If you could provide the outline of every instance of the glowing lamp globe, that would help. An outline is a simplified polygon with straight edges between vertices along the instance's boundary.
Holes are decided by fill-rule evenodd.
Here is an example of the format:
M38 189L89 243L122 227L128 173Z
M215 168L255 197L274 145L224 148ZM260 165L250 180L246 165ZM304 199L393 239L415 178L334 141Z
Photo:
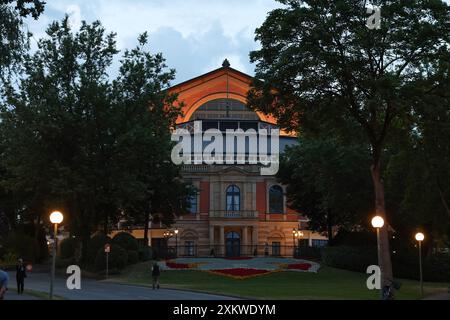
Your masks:
M63 217L62 213L58 211L55 211L51 213L50 217L50 221L54 224L59 224L63 221Z
M419 234L418 232L415 236L415 239L418 241L423 241L424 239L424 234L419 232Z
M374 228L382 228L384 224L384 220L383 218L379 216L376 216L372 218L371 223Z

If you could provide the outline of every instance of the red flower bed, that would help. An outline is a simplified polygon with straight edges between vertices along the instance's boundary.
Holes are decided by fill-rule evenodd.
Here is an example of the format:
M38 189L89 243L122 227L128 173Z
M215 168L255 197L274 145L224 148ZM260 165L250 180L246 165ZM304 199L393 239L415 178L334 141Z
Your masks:
M251 257L228 257L224 259L231 260L249 260L254 258Z
M169 268L174 269L189 269L190 267L190 265L185 263L166 262L166 266Z
M311 268L311 264L307 263L300 263L298 264L288 264L287 269L304 270L306 271L310 269Z
M232 269L220 269L210 270L211 274L212 273L228 276L237 279L241 279L267 274L272 272L274 271L269 270L246 268L234 268Z

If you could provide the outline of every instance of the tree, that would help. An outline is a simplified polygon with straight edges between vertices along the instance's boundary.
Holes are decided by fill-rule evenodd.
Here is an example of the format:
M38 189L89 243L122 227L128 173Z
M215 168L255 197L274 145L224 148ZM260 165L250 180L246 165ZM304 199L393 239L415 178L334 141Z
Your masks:
M280 0L286 7L272 11L262 26L256 30L256 40L261 42L261 49L251 53L251 61L257 63L254 87L249 94L249 100L253 108L275 115L284 128L296 130L310 113L322 113L328 115L330 120L339 120L335 127L336 134L340 131L339 122L350 119L359 125L359 130L355 130L353 134L364 136L371 149L371 172L375 198L375 213L383 216L387 222L381 230L381 259L380 266L383 272L383 286L393 279L387 228L392 221L386 216L383 181L383 158L387 139L410 115L417 96L432 96L448 82L448 78L436 78L433 89L424 91L419 82L433 77L434 73L430 65L437 61L448 61L450 38L450 8L440 0L424 1L383 1L382 14L383 22L380 29L373 30L366 28L366 15L358 0L327 1L323 0Z
M114 33L106 34L99 21L89 24L83 22L78 32L71 31L67 17L60 22L53 22L47 30L47 36L39 41L37 51L26 57L25 71L17 93L13 86L8 87L7 104L1 111L0 133L4 136L1 159L8 175L1 183L8 191L20 198L20 207L24 212L24 220L39 225L52 209L59 209L65 212L65 220L71 233L82 239L82 261L88 262L88 247L91 234L101 226L107 235L110 224L124 217L141 222L143 214L147 217L152 211L148 208L154 196L164 200L152 205L169 225L173 216L184 208L182 199L187 197L185 184L179 180L179 169L170 162L171 145L170 130L180 110L172 105L177 97L168 94L166 89L173 78L174 70L167 71L161 54L153 55L145 49L147 35L140 36L138 48L124 51L117 80L110 82L108 71L117 52Z
M180 113L180 109L174 106L177 96L167 92L169 86L175 75L174 70L167 71L162 54L153 55L145 49L149 38L145 32L139 38L139 45L132 50L126 50L123 56L118 78L114 83L114 99L121 121L118 128L121 139L117 142L120 151L116 162L122 175L121 181L126 181L130 182L127 189L122 189L124 208L124 213L128 219L144 225L144 242L148 243L148 228L151 217L156 217L169 226L173 221L174 215L186 212L187 204L187 198L191 191L191 187L180 179L180 167L173 164L170 159L171 152L173 145L170 138L171 130L175 125L175 121ZM128 185L121 182L121 186Z
M336 228L350 230L355 226L367 225L366 217L370 209L369 203L372 199L370 192L370 176L365 169L370 160L367 148L363 145L342 145L342 141L332 138L315 138L302 136L299 141L299 145L289 148L282 157L280 169L278 176L282 183L287 185L287 197L291 207L309 218L309 227L313 230L321 232L327 232L330 244L333 243L333 233Z
M23 21L22 18L30 15L35 19L37 19L44 9L44 2L37 0L20 0L16 1L12 0L1 0L0 3L0 84L13 71L17 71L24 55L28 48L28 37L22 30Z

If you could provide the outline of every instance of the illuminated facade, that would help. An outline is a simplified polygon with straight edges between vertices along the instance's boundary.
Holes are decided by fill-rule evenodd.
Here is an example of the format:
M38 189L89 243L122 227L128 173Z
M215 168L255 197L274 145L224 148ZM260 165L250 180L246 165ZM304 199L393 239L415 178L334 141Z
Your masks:
M183 178L193 184L198 190L198 194L191 199L191 214L178 217L171 230L179 230L176 235L173 231L170 238L166 228L158 224L151 224L150 235L152 246L167 246L175 249L178 256L236 256L273 255L289 256L293 254L294 245L320 246L326 244L326 237L306 230L307 220L287 206L285 194L285 186L279 184L274 176L261 175L259 164L211 164L183 164ZM247 109L246 98L253 78L230 67L226 60L221 68L172 87L169 92L178 93L178 101L183 102L183 116L177 120L178 127L192 129L194 121L201 121L203 130L214 128L224 131L228 129L264 129L276 128L276 120L272 117ZM296 138L281 132L279 142L281 151L288 145L296 143ZM294 229L302 231L297 237L292 233ZM135 235L139 238L143 238L137 230Z

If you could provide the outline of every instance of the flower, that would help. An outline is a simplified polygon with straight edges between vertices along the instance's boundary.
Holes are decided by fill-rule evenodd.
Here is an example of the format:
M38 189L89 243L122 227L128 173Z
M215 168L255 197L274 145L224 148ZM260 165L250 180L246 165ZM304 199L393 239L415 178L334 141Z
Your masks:
M296 264L288 264L286 268L287 269L302 270L306 271L310 269L312 265L308 263L298 263Z
M219 269L209 270L210 273L227 276L236 279L245 279L256 276L268 274L277 271L275 270L266 270L262 269L246 268L234 268L230 269Z

